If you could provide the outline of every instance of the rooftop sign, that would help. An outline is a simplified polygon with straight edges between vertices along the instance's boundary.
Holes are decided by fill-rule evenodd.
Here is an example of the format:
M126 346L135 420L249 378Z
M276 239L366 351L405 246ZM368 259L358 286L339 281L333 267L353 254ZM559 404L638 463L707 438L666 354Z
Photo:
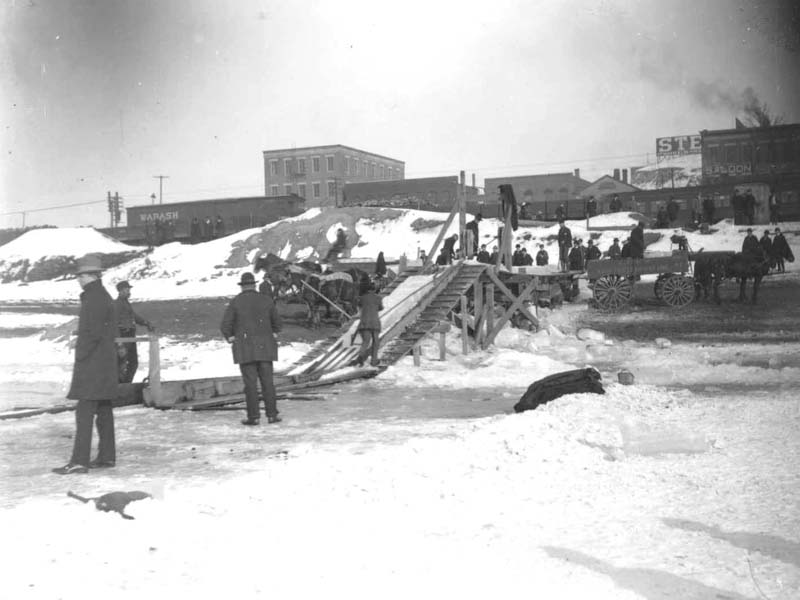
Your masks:
M699 154L701 151L701 135L693 135L677 136L657 138L656 143L656 153L659 158L689 154Z

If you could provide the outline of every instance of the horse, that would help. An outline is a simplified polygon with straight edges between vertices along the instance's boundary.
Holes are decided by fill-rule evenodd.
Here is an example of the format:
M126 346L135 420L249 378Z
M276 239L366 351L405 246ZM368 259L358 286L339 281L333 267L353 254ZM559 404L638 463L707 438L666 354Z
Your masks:
M707 300L709 296L709 289L713 287L713 299L718 305L721 301L717 290L724 279L737 279L740 285L738 301L742 302L746 301L746 286L748 278L753 280L753 290L751 302L756 303L761 280L763 276L769 273L771 259L761 250L757 252L742 253L726 252L700 252L690 255L690 260L694 260L694 276L697 297L703 296Z
M286 300L294 298L306 304L308 311L308 323L313 327L319 327L321 320L321 309L324 305L326 317L331 318L331 308L336 305L341 311L339 321L343 322L357 312L356 303L359 291L352 274L344 272L322 273L320 264L305 261L295 264L287 262L272 254L256 259L254 267L255 272L265 270L275 289L275 296ZM359 275L359 285L362 280Z

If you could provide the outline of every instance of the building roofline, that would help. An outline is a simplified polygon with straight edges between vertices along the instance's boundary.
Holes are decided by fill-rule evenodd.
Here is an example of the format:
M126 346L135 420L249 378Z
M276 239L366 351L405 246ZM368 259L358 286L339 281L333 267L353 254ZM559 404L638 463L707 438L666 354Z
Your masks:
M405 162L400 160L349 146L338 144L333 145L312 146L302 147L268 150L263 150L262 152L265 156L269 153L279 153L303 151L321 150L339 148L351 150L372 156L396 162L405 165Z
M547 177L563 177L567 176L575 179L588 185L592 183L576 175L572 172L560 172L558 173L549 173L541 174L523 175L502 177L504 176L496 177L485 177L484 181L506 180L525 179Z
M451 176L445 176L422 178L409 178L385 180L361 181L356 181L344 184L347 186L363 185L386 184L408 183L419 182L429 182L438 181L450 183L458 183L459 175L455 175Z
M306 199L296 195L282 195L280 196L253 196L226 198L205 199L197 200L190 200L158 204L144 204L127 206L125 210L144 208L151 208L155 210L161 207L171 207L179 205L194 204L229 202L249 200L271 200L292 199L302 201Z
M745 134L753 132L760 132L778 129L783 129L800 128L800 123L793 123L789 124L783 124L755 127L738 128L707 130L709 129L700 130L700 135L734 133Z

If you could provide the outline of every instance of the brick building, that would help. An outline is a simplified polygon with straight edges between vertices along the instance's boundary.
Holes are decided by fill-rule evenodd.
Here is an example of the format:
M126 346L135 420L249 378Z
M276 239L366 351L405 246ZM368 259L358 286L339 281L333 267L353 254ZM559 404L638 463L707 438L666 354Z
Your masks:
M328 145L263 151L265 186L265 195L270 197L290 195L294 194L306 199L306 206L336 206L340 203L344 186L349 183L400 180L404 179L405 171L405 162L342 145Z
M486 178L484 182L487 203L491 202L496 203L498 186L502 184L507 184L512 186L516 200L520 204L526 203L532 216L540 212L544 219L553 219L558 205L564 204L568 212L568 217L582 217L584 201L580 197L580 193L591 184L580 177L580 172L577 168L574 172L494 178Z
M716 203L721 206L728 204L733 191L750 189L756 199L756 222L766 223L769 217L767 199L771 189L775 192L783 219L797 218L800 214L800 124L787 124L763 127L738 127L733 129L701 131L702 155L702 182L705 193L714 193Z

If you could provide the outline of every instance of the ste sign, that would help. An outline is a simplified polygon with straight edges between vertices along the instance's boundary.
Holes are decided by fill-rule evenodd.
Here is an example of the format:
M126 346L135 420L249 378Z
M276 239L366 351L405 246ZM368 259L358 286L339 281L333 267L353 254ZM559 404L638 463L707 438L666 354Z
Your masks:
M696 154L701 152L701 135L693 135L677 136L657 138L656 143L656 153L658 157L680 156L686 154Z

